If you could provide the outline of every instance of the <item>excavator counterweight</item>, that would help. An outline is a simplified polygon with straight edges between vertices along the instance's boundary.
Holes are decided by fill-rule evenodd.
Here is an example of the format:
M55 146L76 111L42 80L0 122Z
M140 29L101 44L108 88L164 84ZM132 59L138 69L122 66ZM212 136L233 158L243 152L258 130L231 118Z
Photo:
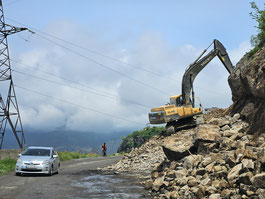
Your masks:
M182 83L182 94L170 97L170 104L155 108L152 108L149 114L149 120L151 124L160 124L167 123L166 128L169 134L175 132L179 128L191 126L195 126L197 124L203 123L202 117L199 117L196 124L196 120L197 116L202 114L202 107L195 107L195 97L193 89L193 83L196 77L200 72L211 60L217 56L223 64L229 73L231 73L233 69L232 63L225 48L222 43L215 39L213 42L214 48L207 55L203 56L206 51L212 44L206 49L202 53L186 70L183 76Z

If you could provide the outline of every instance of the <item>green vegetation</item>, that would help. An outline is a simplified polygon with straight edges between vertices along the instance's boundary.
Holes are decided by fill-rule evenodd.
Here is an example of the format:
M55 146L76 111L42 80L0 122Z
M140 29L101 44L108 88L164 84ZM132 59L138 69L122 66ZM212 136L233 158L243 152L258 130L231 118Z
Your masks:
M159 134L159 133L166 128L163 127L147 127L141 130L135 131L127 136L128 137L122 137L122 141L123 140L117 152L119 153L124 152L129 153L132 149L133 148L137 148L141 146L152 137L155 135Z
M85 153L85 154L78 152L69 152L66 151L62 152L58 152L59 157L60 161L64 161L73 159L77 159L91 157L96 157L100 156L98 154L90 153Z
M253 8L255 12L250 12L250 16L255 20L257 21L258 25L256 26L258 30L258 31L257 35L252 35L251 38L251 43L254 48L247 54L249 58L251 57L260 49L265 45L265 8L264 10L260 10L257 6L255 2L251 2L251 3L252 10ZM265 7L265 4L264 5Z
M15 159L7 158L8 159L0 160L0 176L10 172L13 171L14 171L16 163L16 160Z

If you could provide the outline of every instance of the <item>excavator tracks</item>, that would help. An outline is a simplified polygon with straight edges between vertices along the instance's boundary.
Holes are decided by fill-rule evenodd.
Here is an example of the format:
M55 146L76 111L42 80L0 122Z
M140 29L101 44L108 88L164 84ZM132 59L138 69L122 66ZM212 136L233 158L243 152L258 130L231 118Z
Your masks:
M186 118L180 120L168 122L166 125L166 134L169 135L173 134L181 130L193 128L200 125L204 123L203 115L198 115L198 116Z

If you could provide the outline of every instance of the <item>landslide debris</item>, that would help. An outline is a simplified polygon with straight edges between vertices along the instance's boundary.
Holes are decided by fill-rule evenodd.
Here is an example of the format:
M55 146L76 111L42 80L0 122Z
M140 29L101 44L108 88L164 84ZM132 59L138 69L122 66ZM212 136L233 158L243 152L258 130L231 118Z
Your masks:
M143 144L140 148L136 148L129 153L124 155L123 159L121 160L117 163L113 165L106 168L106 170L114 170L120 172L140 172L149 175L153 168L155 164L157 164L161 162L165 159L165 155L163 152L161 145L161 140L160 136L156 135L157 136L153 136L150 140Z
M236 114L232 117L223 113L223 117L213 117L204 124L192 129L179 131L177 133L167 137L160 135L155 136L139 148L137 148L127 154L116 164L106 168L106 170L114 170L120 172L145 172L149 179L144 181L145 188L149 190L158 198L235 198L260 198L265 197L265 134L261 134L256 140L255 136L247 133L249 125L240 118L240 114ZM170 150L169 154L165 149Z
M205 124L193 129L178 132L178 133L164 139L163 147L167 148L171 150L171 156L159 164L154 167L150 179L146 181L145 185L146 189L149 189L157 194L157 198L231 198L235 199L240 198L265 198L265 135L263 134L254 142L254 135L247 134L248 124L240 119L240 115L236 114L232 117L228 116L216 118L213 118ZM196 151L190 149L196 146ZM185 137L189 134L189 138Z

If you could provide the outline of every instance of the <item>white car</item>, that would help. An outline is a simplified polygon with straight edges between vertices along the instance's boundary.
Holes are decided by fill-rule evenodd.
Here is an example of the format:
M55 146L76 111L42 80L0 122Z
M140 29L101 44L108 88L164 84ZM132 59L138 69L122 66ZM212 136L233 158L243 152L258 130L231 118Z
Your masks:
M53 147L35 147L31 146L33 147L29 147L21 154L19 154L19 159L18 159L16 164L15 171L16 175L27 174L34 174L32 173L41 174L45 174L52 175L59 172L60 164L59 158L57 153L54 149Z

